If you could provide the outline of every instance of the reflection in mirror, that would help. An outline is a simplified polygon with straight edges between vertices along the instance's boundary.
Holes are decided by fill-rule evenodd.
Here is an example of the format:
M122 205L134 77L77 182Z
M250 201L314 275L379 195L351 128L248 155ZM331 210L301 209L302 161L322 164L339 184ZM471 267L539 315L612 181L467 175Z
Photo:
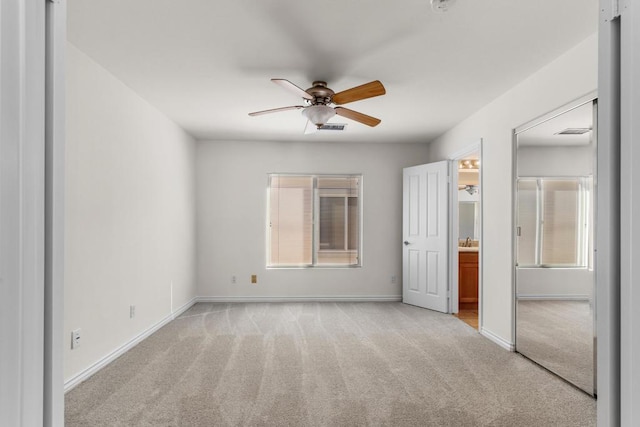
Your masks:
M595 277L593 269L594 199L595 150L596 144L593 127L596 102L589 102L516 133L516 195L515 200L516 222L515 238L516 300L516 347L517 351L589 393L595 395L595 360L594 295Z
M459 239L464 239L469 238L476 241L479 237L479 202L474 202L463 201L459 203Z
M518 321L518 337L517 350L521 353L582 389L594 395L593 323L591 306L585 301L573 301L568 299L556 300L519 299L517 303Z

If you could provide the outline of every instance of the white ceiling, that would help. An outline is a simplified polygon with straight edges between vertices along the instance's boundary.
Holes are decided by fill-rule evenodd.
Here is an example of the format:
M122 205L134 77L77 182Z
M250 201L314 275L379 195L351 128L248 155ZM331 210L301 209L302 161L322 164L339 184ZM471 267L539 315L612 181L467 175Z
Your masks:
M68 40L198 139L227 140L324 140L378 142L429 142L593 33L597 31L598 0L458 0L450 11L441 15L432 11L428 0L227 0L68 0ZM386 95L349 104L349 108L380 118L383 122L374 129L336 116L332 121L350 123L344 132L326 131L304 136L305 118L296 110L249 118L248 112L298 104L302 100L270 82L270 78L285 78L305 89L315 80L325 80L336 92L377 79L381 80L387 89Z
M593 129L593 104L590 102L570 110L534 126L518 134L518 146L585 146L590 144L592 139L592 132L576 135L557 135L557 133L566 129L571 128Z

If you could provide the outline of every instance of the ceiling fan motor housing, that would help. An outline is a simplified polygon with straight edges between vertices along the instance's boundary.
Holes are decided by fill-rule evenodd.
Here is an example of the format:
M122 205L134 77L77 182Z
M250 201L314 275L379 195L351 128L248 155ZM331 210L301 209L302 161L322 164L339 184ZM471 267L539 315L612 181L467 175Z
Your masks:
M315 98L309 102L313 105L326 105L332 102L332 98L335 93L334 91L327 87L327 83L323 81L315 81L311 84L314 85L305 91Z

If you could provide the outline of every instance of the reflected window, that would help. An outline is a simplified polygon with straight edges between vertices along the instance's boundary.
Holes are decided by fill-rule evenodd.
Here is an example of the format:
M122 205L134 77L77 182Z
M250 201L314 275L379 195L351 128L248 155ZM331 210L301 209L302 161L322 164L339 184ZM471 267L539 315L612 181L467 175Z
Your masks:
M589 199L591 191L591 177L578 177L574 178L518 178L518 238L517 257L518 265L522 267L587 267L588 263L589 227Z

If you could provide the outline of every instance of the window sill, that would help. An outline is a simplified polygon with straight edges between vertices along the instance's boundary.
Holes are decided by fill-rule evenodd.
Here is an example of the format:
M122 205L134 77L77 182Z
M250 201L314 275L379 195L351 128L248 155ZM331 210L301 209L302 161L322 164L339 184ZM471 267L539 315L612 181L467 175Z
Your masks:
M305 265L303 266L266 266L266 270L311 270L318 269L323 270L330 269L341 270L348 269L361 268L363 265Z

